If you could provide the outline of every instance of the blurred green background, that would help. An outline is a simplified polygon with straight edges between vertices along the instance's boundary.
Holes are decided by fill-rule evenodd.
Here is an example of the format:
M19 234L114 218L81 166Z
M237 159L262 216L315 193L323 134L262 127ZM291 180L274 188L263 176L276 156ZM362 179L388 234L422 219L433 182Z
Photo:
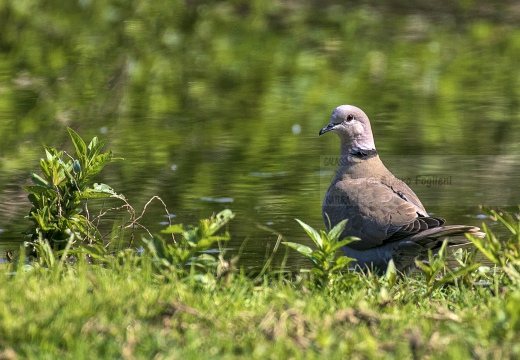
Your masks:
M72 127L87 140L95 136L108 139L106 148L126 160L108 166L100 179L124 194L139 212L151 196L159 195L165 202L174 222L191 223L227 207L238 213L230 228L233 241L228 245L234 251L248 238L242 261L260 263L277 238L256 225L264 225L280 232L292 241L304 241L305 235L294 217L322 229L321 201L334 169L323 163L323 157L337 155L340 141L333 135L318 137L318 131L326 124L333 109L342 103L360 106L370 117L379 154L390 169L400 178L408 179L428 210L452 223L481 224L479 204L512 208L520 204L518 189L520 150L520 6L517 1L492 2L481 0L437 1L343 1L203 1L91 0L68 1L4 0L0 5L0 249L16 248L23 239L29 203L19 185L28 184L30 171L38 171L38 160L44 155L42 144L72 150L65 127ZM161 203L151 203L142 223L156 233L165 227L166 215ZM414 180L417 176L452 177L449 186L427 186Z

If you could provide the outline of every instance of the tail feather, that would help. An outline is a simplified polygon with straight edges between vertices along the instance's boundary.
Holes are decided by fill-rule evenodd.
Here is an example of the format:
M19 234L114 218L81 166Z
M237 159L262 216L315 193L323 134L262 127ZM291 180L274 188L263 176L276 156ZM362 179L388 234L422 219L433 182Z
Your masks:
M425 245L440 238L455 236L462 236L467 233L472 234L479 237L483 237L486 234L480 232L480 228L472 226L460 225L450 225L446 226L442 226L428 229L419 233L409 236L402 240L405 240L415 242L420 244ZM458 244L469 243L469 241L464 237L461 239L454 238L452 241L450 238L450 244L453 242L454 245Z
M427 229L416 234L411 235L399 240L388 243L378 247L361 251L353 249L347 246L343 248L346 255L355 258L359 267L374 267L383 270L387 267L389 261L393 259L397 269L401 271L415 266L415 259L420 258L425 258L431 249L434 253L438 251L442 245L444 239L448 238L448 246L452 247L471 243L464 235L467 233L480 237L486 236L478 227L461 225L447 225Z

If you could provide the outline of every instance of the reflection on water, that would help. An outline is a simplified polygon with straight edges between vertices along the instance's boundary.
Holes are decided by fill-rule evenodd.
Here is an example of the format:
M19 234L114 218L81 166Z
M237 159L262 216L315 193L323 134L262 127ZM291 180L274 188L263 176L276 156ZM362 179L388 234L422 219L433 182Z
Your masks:
M0 86L0 250L17 247L26 226L24 218L30 206L20 185L29 183L29 172L37 170L43 144L72 150L65 127L70 126L87 139L95 135L108 139L106 147L126 160L109 165L98 180L107 183L126 196L139 214L151 196L160 195L167 207L152 201L141 222L156 234L170 222L190 224L228 207L238 214L230 224L229 253L238 252L245 240L241 261L247 266L260 266L277 241L277 235L262 228L267 226L291 241L309 242L295 218L322 229L321 201L336 167L323 161L325 157L338 157L339 140L334 136L318 137L317 132L328 122L331 110L344 102L362 107L371 119L377 148L385 165L416 192L429 212L447 219L448 224L480 225L483 220L479 204L515 209L520 202L518 188L520 70L516 64L520 46L520 30L513 11L505 6L487 17L476 1L464 14L432 13L419 8L403 12L363 6L288 6L266 0L262 9L225 3L175 8L175 12L161 10L159 4L148 4L137 13L128 4L113 2L109 17L103 8L89 8L89 2L37 9L41 17L26 16L36 11L22 4L10 12L11 4L1 9ZM298 266L295 255L290 252L289 263ZM278 264L284 257L285 249L279 249ZM125 215L112 212L109 216L125 219ZM111 220L106 223L107 232L112 228Z

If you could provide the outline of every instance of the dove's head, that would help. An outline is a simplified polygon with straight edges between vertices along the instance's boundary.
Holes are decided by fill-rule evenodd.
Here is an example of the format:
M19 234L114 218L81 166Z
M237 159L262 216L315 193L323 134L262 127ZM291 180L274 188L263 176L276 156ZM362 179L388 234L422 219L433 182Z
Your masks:
M354 106L348 105L341 105L334 109L330 119L330 123L320 130L319 135L323 134L330 131L335 133L339 136L343 146L364 150L375 150L375 146L369 119L365 113L360 109Z

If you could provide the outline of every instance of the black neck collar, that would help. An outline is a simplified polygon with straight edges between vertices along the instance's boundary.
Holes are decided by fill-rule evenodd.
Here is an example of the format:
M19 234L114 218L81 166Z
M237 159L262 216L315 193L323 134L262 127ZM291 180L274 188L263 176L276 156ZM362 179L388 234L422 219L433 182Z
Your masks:
M355 147L350 150L349 154L354 157L366 159L374 157L378 155L376 149L363 149Z

